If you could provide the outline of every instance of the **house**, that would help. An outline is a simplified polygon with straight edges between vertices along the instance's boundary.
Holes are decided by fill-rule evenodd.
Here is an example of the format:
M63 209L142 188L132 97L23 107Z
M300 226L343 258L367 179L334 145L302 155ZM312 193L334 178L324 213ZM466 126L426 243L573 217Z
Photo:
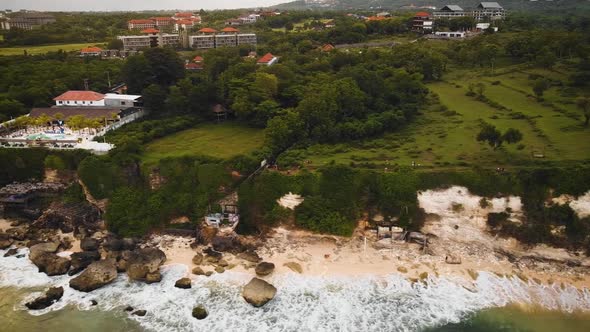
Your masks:
M194 57L193 62L198 63L202 63L204 60L205 59L201 56L198 55Z
M476 8L473 12L473 17L478 21L482 21L488 19L492 20L503 19L505 18L506 12L502 6L497 2L481 2Z
M477 23L476 26L475 30L479 32L485 31L486 30L490 28L490 26L494 32L496 32L498 31L498 27L491 27L491 24L492 23Z
M431 14L426 12L419 12L414 15L414 17L412 21L412 30L417 32L426 33L431 33L433 29L433 20Z
M155 27L171 27L174 25L175 21L172 17L153 17L152 19L155 23Z
M200 15L189 12L177 12L172 18L177 21L182 20L189 20L195 23L195 24L199 24L201 23L201 19Z
M438 11L433 12L433 15L435 19L446 18L450 19L453 18L462 17L466 16L466 13L460 6L456 5L447 5L443 7Z
M88 48L84 48L80 51L80 55L83 56L100 56L102 52L102 49L97 47L86 47Z
M335 46L331 44L326 44L322 46L321 49L322 52L330 52L335 49Z
M178 20L175 22L174 29L176 31L180 31L181 29L186 30L188 30L197 25L199 24L195 21L186 19L181 19L183 20Z
M392 16L389 12L381 12L379 13L378 13L374 16L381 17L386 17L388 18Z
M25 12L21 12L15 13L3 19L2 28L6 30L12 29L31 30L40 26L53 23L57 22L53 15L45 13L24 11Z
M228 19L225 23L225 25L230 26L239 26L243 24L242 20L238 19L239 18L236 18L232 19Z
M271 53L267 53L257 61L257 64L260 65L272 66L274 64L278 61L278 58L272 54Z
M53 99L57 106L105 106L105 95L97 92L91 91L82 91L70 90L58 96Z
M156 24L154 20L150 19L136 19L128 21L128 28L129 30L155 28Z

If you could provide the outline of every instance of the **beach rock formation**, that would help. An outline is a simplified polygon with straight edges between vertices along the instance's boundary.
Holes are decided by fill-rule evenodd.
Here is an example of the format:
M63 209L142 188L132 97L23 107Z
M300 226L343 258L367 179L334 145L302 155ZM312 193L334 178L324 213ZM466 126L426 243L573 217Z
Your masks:
M270 274L274 271L275 266L273 263L267 262L261 262L256 266L255 271L258 276L266 276Z
M62 298L64 291L63 287L53 287L48 289L46 293L42 296L32 301L25 304L28 309L35 310L39 310L44 309L52 305L56 302Z
M116 263L114 259L105 259L107 260L97 261L92 263L78 276L70 280L70 287L77 290L85 292L89 292L104 286L115 280L117 276L117 270L115 264Z
M198 228L197 237L198 241L203 244L210 244L215 236L216 236L218 232L218 228L207 226L202 226L199 230Z
M145 316L147 313L147 311L145 310L137 310L132 313L132 315L133 315L141 317Z
M215 264L219 262L223 255L222 253L214 250L215 249L210 248L206 248L203 252L207 255L204 258L204 262L209 263L213 263Z
M242 294L243 298L249 303L255 307L260 307L264 305L268 302L273 299L276 294L277 290L274 286L261 279L254 277L248 284L244 286Z
M64 257L61 257L55 254L55 253L59 247L59 243L53 242L43 243L37 244L31 247L29 257L32 262L39 268L39 272L45 272L48 276L61 275L67 273L70 267L70 260Z
M212 239L211 243L214 250L222 252L239 252L243 251L242 246L238 238L234 236L216 236Z
M286 262L288 263L284 263L283 266L287 267L293 271L301 274L302 272L303 274L303 269L301 265L299 263L295 262Z
M195 267L194 269L193 267L192 273L196 275L205 275L205 271L200 267Z
M252 251L247 251L249 252L243 252L238 254L237 257L246 261L254 263L258 263L262 261L262 259L257 253Z
M159 282L161 279L161 275L158 268L166 261L166 256L164 252L156 248L144 248L132 251L129 255L129 259L127 261L127 273L130 279L135 280L144 281L148 283Z
M192 309L192 316L197 319L200 320L205 319L208 315L208 313L206 309L201 305L200 305Z
M89 237L82 239L80 243L80 246L83 251L95 251L99 249L99 246L100 244L98 240L93 238L87 238Z
M189 278L182 278L178 280L177 280L175 284L176 289L177 288L186 289L190 289L191 287L191 279Z
M83 252L78 252L74 253L70 256L71 260L71 264L70 271L67 273L70 275L74 275L81 271L87 267L93 262L101 259L101 254L97 251L87 251Z
M8 257L16 255L18 252L19 251L15 248L14 248L7 250L5 254L4 253L4 257Z
M8 234L2 232L1 234L0 232L0 249L6 249L10 247L12 245L13 241Z
M203 261L203 255L199 253L195 255L192 260L193 264L198 265L200 265Z

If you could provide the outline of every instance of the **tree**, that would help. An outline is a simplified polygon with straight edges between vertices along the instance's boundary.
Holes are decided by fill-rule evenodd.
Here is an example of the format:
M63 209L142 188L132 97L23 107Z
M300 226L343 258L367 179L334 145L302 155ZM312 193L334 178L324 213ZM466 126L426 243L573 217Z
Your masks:
M177 114L187 112L188 108L188 98L182 93L181 89L177 86L170 87L170 92L168 96L165 101L165 105L168 112L175 113Z
M590 98L588 97L580 97L576 99L576 103L577 107L581 110L585 119L584 124L586 126L588 126L590 119Z
M533 84L533 91L538 99L541 99L545 91L550 87L550 82L546 79L542 78L538 78Z
M519 130L512 128L507 129L507 131L503 134L494 126L487 123L483 123L481 130L476 137L477 141L486 141L489 145L495 149L501 146L505 142L509 144L513 144L518 142L522 140L523 136Z
M120 50L123 48L123 44L122 40L118 39L113 39L108 43L107 48L109 49L113 49Z
M144 55L135 55L128 58L124 65L122 69L122 76L127 85L129 93L139 93L153 81L154 74L153 69L147 59Z
M169 86L175 83L178 79L183 78L185 73L183 61L182 61L177 52L172 49L159 47L157 48L151 48L145 51L143 55L146 59L151 69L151 73L153 74L155 83L164 86Z
M65 163L61 157L54 155L49 155L44 159L44 164L45 168L57 170L64 170L66 167Z
M166 97L166 93L162 87L156 84L152 84L142 90L142 95L144 100L144 104L146 108L150 109L152 111L158 112L162 112L165 104Z
M277 153L285 150L298 141L303 131L303 123L298 113L292 110L286 110L283 114L270 119L267 124L265 131L265 140L266 146L270 147L273 153Z

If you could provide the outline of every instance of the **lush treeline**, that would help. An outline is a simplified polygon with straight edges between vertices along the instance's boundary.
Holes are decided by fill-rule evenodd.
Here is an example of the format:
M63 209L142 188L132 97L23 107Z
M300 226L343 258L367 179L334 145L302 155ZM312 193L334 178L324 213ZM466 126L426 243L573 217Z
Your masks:
M417 172L406 168L388 173L361 171L342 165L329 165L316 173L304 172L294 175L285 175L278 172L267 172L241 185L239 190L242 219L242 231L260 231L280 223L293 223L297 226L317 232L345 235L351 234L363 212L378 213L410 230L419 230L424 222L424 211L419 208L416 194L421 190L436 189L457 185L468 187L471 193L489 198L501 196L516 195L522 198L525 218L523 224L519 224L508 221L509 211L498 214L490 213L489 224L493 231L504 236L512 236L528 244L545 243L562 247L590 249L590 220L579 218L569 206L561 206L547 203L554 197L564 194L580 196L589 190L590 172L587 166L571 168L543 168L501 173L492 170L478 169L460 172ZM300 194L306 200L292 212L278 205L277 200L289 192ZM484 199L481 204L485 207L487 203Z
M45 167L60 170L76 170L80 162L90 154L83 150L69 151L53 151L45 149L2 149L0 151L0 187L12 182L24 182L30 180L43 180Z
M88 79L89 89L105 93L108 88L109 76L112 84L120 82L119 76L122 63L118 61L103 61L96 59L83 59L60 51L44 55L0 57L0 103L0 122L28 113L31 107L45 107L54 104L52 99L58 95L68 90L84 90L84 80Z

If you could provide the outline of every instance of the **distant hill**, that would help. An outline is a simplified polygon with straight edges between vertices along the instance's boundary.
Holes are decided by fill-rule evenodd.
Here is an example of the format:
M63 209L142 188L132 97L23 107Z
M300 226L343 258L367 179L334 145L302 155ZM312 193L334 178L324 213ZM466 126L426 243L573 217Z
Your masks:
M418 10L425 6L432 6L440 8L448 4L456 4L466 9L475 7L481 2L476 0L301 0L282 4L272 7L287 10L318 9L347 10L358 9L387 10L414 9ZM552 10L581 9L590 10L590 0L537 0L533 1L527 0L502 0L498 1L506 10L521 11L545 11Z

